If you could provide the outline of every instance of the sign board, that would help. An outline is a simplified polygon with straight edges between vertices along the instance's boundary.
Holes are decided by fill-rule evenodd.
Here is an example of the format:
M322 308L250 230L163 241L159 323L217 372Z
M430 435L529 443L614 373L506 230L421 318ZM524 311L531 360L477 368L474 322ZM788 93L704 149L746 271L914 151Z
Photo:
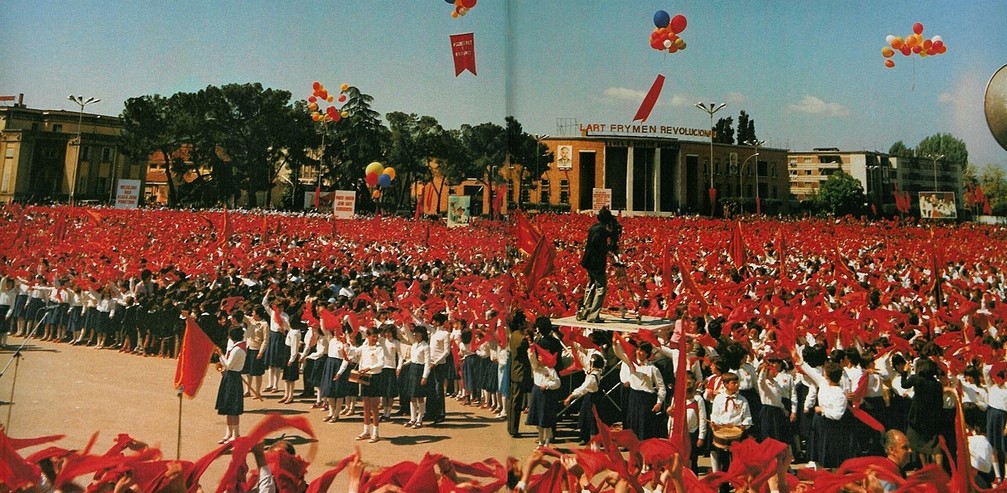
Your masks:
M355 201L356 191L338 190L334 191L333 206L333 216L337 219L350 219L353 217L355 210Z
M141 181L130 179L119 179L117 183L117 188L115 206L116 209L134 209L138 207L139 199L141 191Z
M448 201L447 225L449 228L458 227L464 227L469 225L471 196L449 196Z
M605 207L611 209L612 195L612 190L605 188L592 188L592 209L596 212Z
M573 145L558 145L555 157L556 168L561 171L567 171L572 170L572 165Z
M921 191L919 194L919 206L921 215L920 217L924 219L953 219L957 217L955 192L939 192L935 191L927 192Z

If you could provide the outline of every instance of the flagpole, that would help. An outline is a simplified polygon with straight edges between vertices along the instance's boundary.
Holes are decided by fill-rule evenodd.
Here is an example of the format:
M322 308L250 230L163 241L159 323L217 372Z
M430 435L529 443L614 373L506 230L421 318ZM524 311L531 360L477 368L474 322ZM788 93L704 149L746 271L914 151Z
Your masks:
M178 415L177 432L176 455L176 460L180 460L181 435L182 417L182 398L184 389L184 385L180 385L178 389L177 398L178 396Z

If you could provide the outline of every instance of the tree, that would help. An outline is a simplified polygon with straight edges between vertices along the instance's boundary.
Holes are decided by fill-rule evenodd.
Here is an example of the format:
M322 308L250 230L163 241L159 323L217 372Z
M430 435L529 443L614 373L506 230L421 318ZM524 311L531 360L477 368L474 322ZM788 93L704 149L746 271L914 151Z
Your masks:
M968 153L966 144L961 140L949 134L938 133L923 139L916 148L917 156L938 156L943 155L942 162L964 167L968 162Z
M553 159L553 153L549 152L547 146L543 144L534 136L524 132L520 123L512 116L507 116L506 121L507 147L508 153L506 160L508 165L520 168L519 183L520 187L532 187L541 180L542 170L542 163L551 163ZM529 184L525 184L526 175L529 179ZM498 175L491 178L496 181Z
M990 205L995 215L1007 215L1007 177L1001 167L991 164L987 164L982 169L979 176L979 183L984 193L989 199Z
M153 152L161 152L165 160L165 171L168 190L167 200L169 208L174 205L176 197L174 174L178 169L180 160L174 157L179 144L174 127L176 114L169 109L168 99L158 95L135 97L127 100L121 117L125 123L120 142L124 153L131 163L146 167Z
M856 214L860 212L866 200L865 192L860 182L850 175L839 171L830 175L828 179L819 187L818 200L823 209L827 210L836 215Z
M325 157L331 164L325 175L337 188L354 189L364 196L365 204L370 197L364 182L364 168L371 162L385 160L391 132L381 123L380 114L369 107L374 97L363 93L356 87L350 85L345 92L347 99L341 110L349 114L332 127L331 138L326 140Z
M903 141L899 140L893 144L890 148L888 153L892 156L899 157L906 157L906 158L914 156L914 151L906 146Z
M712 129L714 133L713 143L734 144L734 140L733 117L728 117L726 118L720 118Z
M396 169L397 180L404 185L399 187L396 199L396 209L401 208L408 186L422 178L428 182L434 175L429 166L432 160L444 154L442 146L444 130L434 117L393 112L386 114L390 133L390 143L388 149L388 164Z
M739 116L737 130L737 140L738 144L746 144L746 143L757 139L755 129L754 119L751 119L749 115L742 109Z

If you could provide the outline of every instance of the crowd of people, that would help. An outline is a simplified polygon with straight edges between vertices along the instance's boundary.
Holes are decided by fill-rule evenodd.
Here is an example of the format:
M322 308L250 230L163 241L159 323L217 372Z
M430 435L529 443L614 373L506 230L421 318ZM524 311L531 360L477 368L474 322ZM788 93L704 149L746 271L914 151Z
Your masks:
M523 233L496 221L473 222L461 236L438 223L386 217L339 222L320 216L93 210L7 207L0 302L4 330L48 340L174 356L191 321L218 346L216 359L224 373L217 400L217 412L228 417L221 447L246 444L238 424L245 399L282 391L281 401L322 409L316 425L362 411L365 425L357 440L381 441L380 426L398 416L407 427L431 426L444 419L445 397L487 407L517 437L525 426L536 431L538 448L512 477L527 491L560 491L567 480L597 489L601 481L617 489L746 489L758 484L779 492L839 485L853 492L964 480L980 486L1000 486L1007 443L1007 363L1003 349L1006 236L1000 227L810 219L787 221L752 218L738 223L700 218L619 218L607 252L617 252L627 277L610 279L584 262L585 233L592 216L541 214L530 222L555 250L549 275L534 283L519 273L521 264L542 261L512 241ZM550 319L576 314L600 326L627 313L669 320L666 329L631 333L554 326ZM567 416L576 418L576 439L563 438L556 425ZM800 478L790 473L792 462L807 463ZM449 476L442 466L434 483Z

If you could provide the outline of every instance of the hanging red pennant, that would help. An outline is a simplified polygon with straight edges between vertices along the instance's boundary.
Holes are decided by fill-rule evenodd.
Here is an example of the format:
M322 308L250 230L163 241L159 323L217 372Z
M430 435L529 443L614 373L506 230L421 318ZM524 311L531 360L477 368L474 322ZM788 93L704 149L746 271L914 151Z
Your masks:
M468 70L474 75L477 75L476 70L475 56L474 37L474 33L463 33L450 35L452 51L455 69L455 77L459 76L463 71Z
M640 106L633 119L634 121L639 120L642 122L646 122L662 90L665 79L664 75L658 74L656 78Z

